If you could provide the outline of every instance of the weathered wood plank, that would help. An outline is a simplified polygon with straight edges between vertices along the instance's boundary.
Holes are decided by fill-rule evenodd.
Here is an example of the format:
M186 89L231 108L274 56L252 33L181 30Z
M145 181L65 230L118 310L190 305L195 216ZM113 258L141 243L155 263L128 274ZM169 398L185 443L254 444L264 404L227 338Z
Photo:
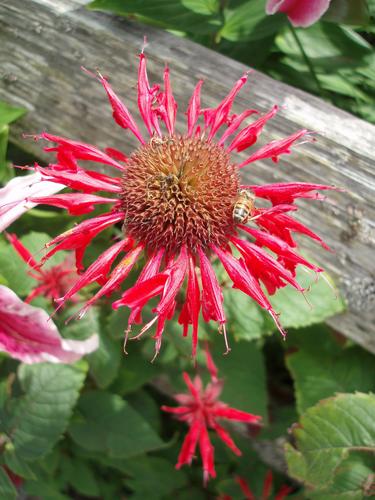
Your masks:
M1 64L0 99L29 108L29 114L12 128L12 141L40 156L41 145L21 139L22 132L33 133L46 130L103 146L117 147L128 153L134 145L131 137L113 124L110 111L101 87L81 71L79 67L98 68L110 77L113 85L133 112L136 107L135 91L137 56L146 33L150 42L148 50L151 81L159 81L165 60L170 64L174 91L181 109L185 108L197 78L205 78L203 98L205 105L212 105L225 95L232 82L247 69L243 65L186 40L105 14L89 12L82 7L83 0L15 0L0 3L0 56ZM237 100L235 111L252 105L263 111L267 110L275 103L282 105L284 110L266 128L265 139L278 138L303 127L318 131L317 142L301 146L277 165L267 161L258 163L245 170L244 177L250 183L288 181L325 182L345 188L347 192L330 194L328 203L314 202L304 203L299 217L320 234L333 249L334 253L325 252L311 242L302 241L310 252L336 279L349 304L349 311L330 320L331 325L375 353L375 260L374 256L375 236L375 184L374 171L375 149L375 127L325 103L321 100L254 71L250 77L250 84ZM179 113L179 125L183 131L183 113Z

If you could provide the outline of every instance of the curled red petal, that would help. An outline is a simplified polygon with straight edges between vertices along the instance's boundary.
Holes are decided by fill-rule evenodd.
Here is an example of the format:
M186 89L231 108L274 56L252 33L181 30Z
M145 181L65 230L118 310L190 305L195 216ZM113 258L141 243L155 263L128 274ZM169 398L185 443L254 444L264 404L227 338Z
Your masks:
M276 114L278 110L278 106L275 105L272 110L249 125L239 132L227 149L228 153L234 150L240 152L246 149L251 146L257 141L258 137L266 123Z
M292 144L297 140L308 133L308 130L304 129L293 134L286 138L279 140L274 140L262 147L252 155L246 160L238 165L238 169L242 168L248 164L258 160L263 159L271 158L274 162L278 162L278 157L282 154L290 154Z
M129 129L137 138L143 145L145 142L139 129L134 119L128 109L125 105L118 97L108 82L103 76L99 74L98 78L105 90L113 110L113 117L118 125L125 129Z

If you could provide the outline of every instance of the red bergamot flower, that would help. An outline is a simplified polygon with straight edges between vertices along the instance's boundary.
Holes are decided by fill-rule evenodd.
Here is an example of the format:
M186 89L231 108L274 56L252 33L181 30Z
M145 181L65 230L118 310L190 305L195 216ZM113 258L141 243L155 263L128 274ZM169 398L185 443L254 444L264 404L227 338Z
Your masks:
M319 237L288 213L297 210L294 201L298 198L322 199L316 190L333 188L325 185L306 183L284 183L242 186L239 173L241 169L257 160L270 158L276 163L281 154L290 154L291 146L307 134L307 130L301 130L284 139L275 140L251 153L245 161L237 164L231 156L232 151L241 151L253 146L267 121L277 113L277 106L245 126L245 119L257 112L249 108L238 115L231 113L233 101L247 80L247 74L243 75L217 107L202 109L200 98L202 81L198 82L187 108L187 131L182 134L175 131L177 105L172 93L168 66L164 71L164 88L149 84L146 68L146 56L141 52L138 76L138 108L148 134L146 138L125 106L102 75L97 76L108 96L116 124L131 131L139 141L139 147L128 156L112 148L102 151L93 146L43 132L36 138L51 141L55 145L44 149L56 153L56 162L46 167L35 165L43 180L59 183L78 192L30 198L30 201L65 208L73 215L89 214L97 204L110 204L109 212L85 220L46 244L48 250L41 263L60 250L75 250L77 270L82 276L61 299L61 305L87 285L97 282L102 286L85 304L81 311L81 316L102 297L118 289L142 255L147 260L135 284L112 304L115 309L125 306L131 308L126 337L134 324L142 324L142 309L151 298L159 297L154 318L141 329L137 339L156 322L156 354L159 350L166 321L174 316L177 305L177 297L187 280L185 299L178 318L185 337L192 324L193 355L195 356L198 337L198 319L201 311L204 321L216 321L227 345L222 291L211 261L218 257L235 287L249 296L271 315L279 330L285 334L262 286L271 294L288 284L303 292L295 277L296 266L301 265L318 273L323 270L297 254L292 232L298 232L308 236L327 248ZM84 271L82 261L86 248L101 231L115 224L122 226L123 238L113 243ZM96 162L110 167L107 174L82 166L81 161ZM269 203L269 207L261 208L256 205L258 197ZM232 254L233 247L239 252L240 258ZM120 175L113 175L115 168Z

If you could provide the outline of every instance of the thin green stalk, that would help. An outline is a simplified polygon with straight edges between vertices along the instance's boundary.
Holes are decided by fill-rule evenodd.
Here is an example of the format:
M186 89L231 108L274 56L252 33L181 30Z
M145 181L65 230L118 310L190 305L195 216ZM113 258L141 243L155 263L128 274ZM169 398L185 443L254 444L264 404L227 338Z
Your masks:
M289 26L293 37L295 41L298 46L304 60L316 85L319 94L323 97L325 96L325 92L320 83L316 72L311 61L306 53L302 44L298 36L296 31L293 26L289 23Z

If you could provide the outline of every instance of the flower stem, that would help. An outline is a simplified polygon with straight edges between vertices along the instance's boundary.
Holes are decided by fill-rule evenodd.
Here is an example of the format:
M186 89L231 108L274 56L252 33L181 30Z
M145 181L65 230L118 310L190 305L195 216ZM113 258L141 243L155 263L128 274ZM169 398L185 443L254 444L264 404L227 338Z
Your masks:
M300 40L294 27L289 23L289 27L291 31L293 37L300 51L305 62L314 81L316 85L319 94L323 97L325 96L325 92L320 83L316 72L310 59L305 51L305 50Z

